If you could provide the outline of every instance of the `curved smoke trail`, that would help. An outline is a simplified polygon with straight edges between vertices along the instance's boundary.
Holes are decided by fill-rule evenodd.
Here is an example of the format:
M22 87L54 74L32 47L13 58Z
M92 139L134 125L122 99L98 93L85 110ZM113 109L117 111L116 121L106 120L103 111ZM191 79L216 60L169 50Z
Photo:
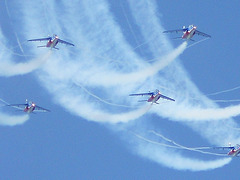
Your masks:
M78 2L62 2L62 4L58 4L52 1L47 3L43 7L33 8L41 5L41 1L27 2L30 9L26 7L24 2L18 5L22 11L24 20L27 24L23 27L26 36L35 37L41 34L47 34L45 24L52 25L57 33L62 35L67 34L69 38L75 40L77 44L84 48L77 48L71 52L63 50L54 56L49 58L39 76L40 82L53 94L55 101L63 106L70 112L91 121L106 122L114 123L119 122L128 122L129 120L138 119L147 112L148 108L144 107L133 111L110 106L104 103L98 103L94 102L94 98L80 88L73 87L74 82L78 82L95 94L95 95L104 99L110 99L119 104L124 104L128 105L137 104L127 98L128 94L137 91L149 89L155 89L160 86L173 90L168 95L172 97L176 97L176 103L170 103L162 105L161 108L153 107L150 110L160 117L166 117L171 120L175 120L184 122L187 118L196 122L188 126L198 132L208 140L214 139L214 143L223 143L222 140L226 142L230 139L239 140L239 136L233 131L229 132L228 128L222 126L223 122L218 119L222 119L221 114L214 118L220 121L198 123L199 118L196 118L203 112L197 112L190 117L189 112L197 110L213 108L215 111L217 106L201 94L195 86L189 79L187 74L179 63L174 60L183 52L186 47L186 42L173 51L168 41L162 34L163 29L155 13L157 9L154 1L143 1L133 0L128 3L133 17L141 33L141 38L145 42L150 39L154 39L154 43L149 42L146 51L149 56L160 59L155 63L149 63L135 52L133 47L129 43L110 10L109 4L104 0L89 0ZM137 145L133 145L138 153L163 165L177 169L186 169L195 171L212 169L220 167L230 162L230 159L223 159L208 161L199 160L185 157L176 151L172 156L165 157L166 149L157 147L151 144L139 142ZM45 20L40 17L41 12L45 7L49 8L49 19ZM177 110L176 114L182 115L182 119L174 116L173 109ZM64 5L65 13L57 11ZM197 102L190 98L200 97L201 100ZM211 120L212 117L204 116L202 120ZM234 126L237 125L231 120L227 121ZM231 118L230 114L223 118ZM183 107L184 113L180 114ZM131 77L131 72L135 75ZM142 127L138 129L143 129L146 127Z
M0 62L0 76L7 76L5 77L20 75L26 74L31 72L39 68L47 61L51 54L51 51L48 51L48 52L42 55L37 58L33 59L28 62L18 63L13 62L8 59L6 60L4 57L0 58L4 60Z
M51 55L51 51L48 51L48 52L41 55L38 55L38 57L30 60L27 62L19 62L17 63L12 60L13 59L12 55L9 50L4 47L4 44L7 44L7 40L4 37L1 30L0 28L0 41L4 43L0 43L0 60L1 58L0 65L0 76L4 76L7 77L12 76L21 75L32 72L42 66L47 60L50 56ZM19 39L16 40L19 41Z
M4 125L11 126L19 125L24 123L29 119L29 115L23 115L19 116L9 115L5 113L1 112L0 113L0 125Z
M196 171L209 170L221 167L231 162L232 158L221 158L223 159L205 161L193 158L184 157L183 155L180 155L175 151L172 149L186 149L186 147L181 146L178 144L180 146L165 145L167 144L157 142L146 138L134 133L134 135L142 141L138 143L138 148L139 152L138 153L144 156L146 156L153 160L153 161L157 161L158 163L162 164L162 162L172 168L180 170L187 170ZM202 151L196 150L196 149L193 151L197 151L204 154L210 154L217 155L214 153L209 153ZM151 156L148 156L150 152Z
M15 115L10 115L0 111L0 125L11 126L19 125L24 123L29 119L29 115L28 114L19 116ZM0 99L0 104L3 104L3 106L10 104L8 103L2 99Z

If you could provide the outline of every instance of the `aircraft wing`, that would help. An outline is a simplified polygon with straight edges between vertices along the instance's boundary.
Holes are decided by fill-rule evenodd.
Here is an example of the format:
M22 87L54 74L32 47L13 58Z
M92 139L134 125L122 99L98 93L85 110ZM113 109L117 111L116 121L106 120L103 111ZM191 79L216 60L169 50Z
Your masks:
M45 38L33 39L27 40L30 41L46 41L51 40L51 37L49 37Z
M187 28L183 28L185 29L181 29L171 30L163 31L163 33L174 33L175 32L176 33L183 32L187 30Z
M39 106L35 105L34 113L35 112L50 112L50 110L43 108Z
M195 30L195 34L200 35L205 37L209 37L210 39L211 36L202 32L201 32L197 30Z
M231 149L235 149L235 147L231 146L227 146L225 147L213 147L213 149L223 149L221 150L229 149L227 150Z
M133 94L129 94L129 96L140 96L149 95L153 95L155 93L152 92L148 92L150 93L143 93Z
M24 110L25 108L28 104L10 104L6 106L11 106L12 107L20 110Z
M140 100L137 102L147 102L149 100Z
M58 39L58 42L61 43L68 45L74 46L74 44L64 41L60 39Z
M160 98L167 99L168 100L175 101L175 100L169 97L162 95L160 95Z

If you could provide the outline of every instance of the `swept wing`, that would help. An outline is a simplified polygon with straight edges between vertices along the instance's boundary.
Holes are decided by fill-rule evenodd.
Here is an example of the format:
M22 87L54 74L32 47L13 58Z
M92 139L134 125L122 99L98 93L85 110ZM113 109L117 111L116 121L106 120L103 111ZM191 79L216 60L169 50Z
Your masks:
M150 93L141 93L133 94L129 94L129 96L142 96L149 95L147 96L152 95L155 93L152 92L148 92Z
M58 42L61 43L68 45L74 46L74 44L68 42L60 39L58 39Z
M187 30L188 30L188 28L185 28L181 29L171 30L163 31L163 33L176 33L183 32Z
M235 149L235 147L231 146L227 146L225 147L213 147L213 149L223 149L221 150L229 149L227 150L231 149Z
M35 105L34 113L35 112L50 112L50 110L43 108L39 106Z
M210 39L211 36L205 33L201 32L197 30L195 30L195 34L200 35L205 37L209 37Z
M162 95L160 95L160 98L167 99L168 100L175 101L175 100L169 97Z
M48 41L52 39L51 37L49 37L45 38L33 39L27 40L30 41Z
M28 107L28 104L10 104L6 106L10 106L20 110L24 110L27 105Z

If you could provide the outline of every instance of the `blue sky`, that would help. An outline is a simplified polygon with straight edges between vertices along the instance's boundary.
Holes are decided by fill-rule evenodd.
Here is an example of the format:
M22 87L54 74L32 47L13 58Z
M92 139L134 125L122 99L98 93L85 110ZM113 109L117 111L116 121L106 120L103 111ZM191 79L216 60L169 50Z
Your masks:
M26 98L35 102L40 106L50 109L51 113L33 114L29 116L3 105L0 110L0 178L5 179L70 179L169 179L173 178L186 179L199 177L200 179L237 177L238 160L179 149L166 147L162 144L170 144L148 131L152 130L182 145L189 147L214 146L227 146L230 141L233 145L239 142L238 117L240 110L236 102L217 103L213 100L239 100L238 90L211 96L205 95L238 87L240 83L236 77L240 76L238 56L239 48L238 28L239 16L237 9L239 2L235 1L229 3L214 1L208 2L170 1L140 1L135 0L114 2L110 1L42 1L1 1L0 58L0 98L9 103L24 103ZM200 30L212 36L212 38L186 49L184 41L171 40L176 34L163 34L162 30L180 28L194 23ZM166 95L176 99L175 103L162 100L159 105L138 104L139 98L128 97L128 94L153 90L157 88ZM59 44L60 51L35 48L43 42L26 42L27 39L44 37L55 33L62 39L74 43L75 48ZM214 153L222 153L226 151L210 151ZM196 41L202 37L194 37ZM24 66L18 65L25 62Z

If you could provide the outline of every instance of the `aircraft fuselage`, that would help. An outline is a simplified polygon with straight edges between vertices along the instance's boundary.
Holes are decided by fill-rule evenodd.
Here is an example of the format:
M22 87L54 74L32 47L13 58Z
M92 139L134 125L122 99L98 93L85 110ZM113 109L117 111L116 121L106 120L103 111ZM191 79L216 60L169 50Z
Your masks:
M52 41L52 39L48 41L48 42L46 46L46 47L55 48L55 47L58 43L58 37L55 37Z
M159 93L155 95L151 95L151 96L148 100L148 102L156 103L159 99L161 94Z
M183 32L182 40L183 39L187 39L187 40L191 39L194 35L197 27L195 26L194 26L189 30L187 30Z
M30 104L32 105L27 105L24 110L24 112L29 113L33 112L35 108L35 104Z
M237 156L240 152L240 148L236 149L232 149L228 154L230 156Z

